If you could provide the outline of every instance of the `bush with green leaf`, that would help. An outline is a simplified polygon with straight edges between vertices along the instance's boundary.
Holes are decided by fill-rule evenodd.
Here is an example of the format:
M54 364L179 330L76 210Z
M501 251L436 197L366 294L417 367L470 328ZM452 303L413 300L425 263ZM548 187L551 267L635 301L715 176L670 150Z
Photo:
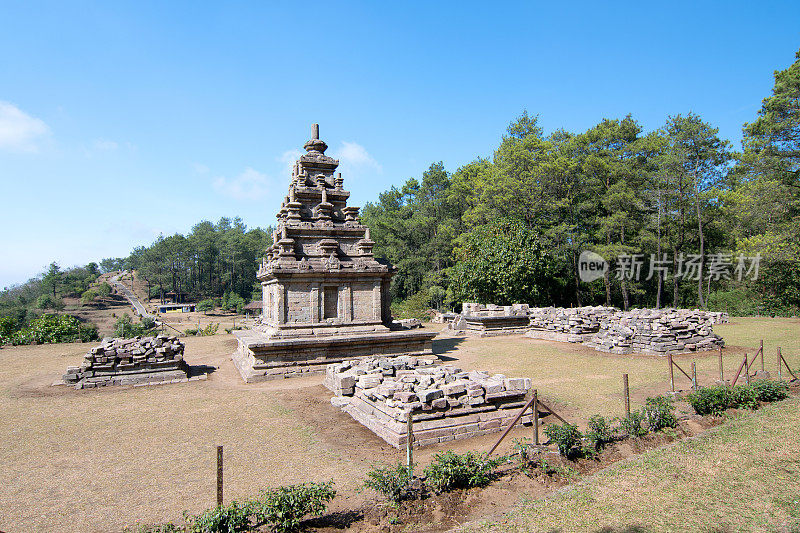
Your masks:
M702 415L721 415L730 405L730 388L725 386L714 386L710 387L703 387L689 394L685 397L686 401L692 406L697 414Z
M148 334L155 328L155 321L148 317L144 318L139 324L133 322L131 317L126 313L116 321L114 330L115 336L125 338L131 338Z
M95 289L99 297L105 298L109 296L112 292L112 288L110 284L106 282L104 282L97 285Z
M643 411L647 428L651 431L659 431L663 429L676 427L677 423L677 419L673 412L673 408L672 399L667 396L658 396L647 398Z
M251 503L247 502L241 503L233 500L230 504L218 506L207 510L200 514L189 519L190 529L193 533L234 533L242 531L246 531L250 529Z
M729 401L729 407L756 409L759 407L758 394L753 386L749 385L738 385L730 388Z
M627 437L641 437L647 434L648 430L644 425L645 421L645 415L644 410L635 410L630 412L630 414L625 417L620 419L620 428Z
M325 510L328 504L336 495L332 481L323 483L308 483L271 489L262 492L256 500L250 502L249 508L257 522L270 524L275 532L282 533L297 532L304 516L309 515L320 516Z
M614 441L616 437L614 429L609 422L605 418L598 414L591 416L588 422L589 430L584 434L596 451L602 450L606 445Z
M95 301L98 297L98 293L93 289L88 289L82 293L81 298L81 302L84 304L89 304Z
M789 384L783 381L767 380L758 380L751 384L756 393L759 401L766 402L772 402L782 400L789 396Z
M38 344L72 342L78 341L87 342L97 339L97 327L92 324L83 324L75 317L67 315L55 315L45 314L31 321L29 325L15 332L10 338L10 342L15 345L24 344Z
M367 473L367 479L365 482L365 486L378 492L386 497L393 502L398 503L409 496L413 479L412 473L409 468L399 462L396 466L374 467Z
M199 311L206 312L214 310L215 306L214 299L206 299L199 302L195 308Z
M577 426L568 423L562 425L552 424L548 425L544 428L544 432L547 437L556 444L561 455L569 458L577 456L581 452L582 433L578 430Z
M439 493L461 488L469 488L486 485L492 478L493 472L497 466L503 462L504 458L488 459L481 454L470 452L463 454L457 454L449 450L445 452L440 452L435 455L432 463L424 470L429 486L435 491Z

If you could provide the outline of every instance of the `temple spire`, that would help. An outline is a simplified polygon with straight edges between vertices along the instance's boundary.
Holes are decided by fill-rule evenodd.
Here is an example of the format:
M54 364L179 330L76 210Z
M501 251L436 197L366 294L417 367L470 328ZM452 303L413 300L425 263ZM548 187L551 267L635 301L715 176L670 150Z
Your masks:
M319 139L319 124L315 123L316 124L312 124L312 139L317 140Z

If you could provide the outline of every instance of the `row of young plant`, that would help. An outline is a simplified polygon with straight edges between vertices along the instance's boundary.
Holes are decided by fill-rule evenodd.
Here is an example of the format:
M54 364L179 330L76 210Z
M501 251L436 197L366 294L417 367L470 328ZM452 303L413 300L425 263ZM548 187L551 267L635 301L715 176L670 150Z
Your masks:
M757 409L760 402L772 402L782 400L789 396L789 386L787 382L771 380L758 380L748 385L702 387L686 396L686 400L699 415L721 415L726 409L735 408Z
M185 525L166 524L139 528L140 533L190 532L195 533L234 533L268 525L277 533L297 532L304 517L309 515L320 516L336 493L331 483L309 483L262 491L257 498L245 501L234 501L227 505L215 507L195 516L185 515ZM440 493L486 485L494 478L498 466L510 460L509 455L488 459L485 455L472 452L457 454L450 450L438 453L420 477L415 477L412 470L401 463L391 466L377 466L368 472L364 485L376 491L396 505L405 500L421 498L429 492ZM638 437L676 427L678 423L671 396L660 396L647 399L644 406L625 417L608 420L600 415L593 415L588 422L588 430L584 434L573 424L547 425L543 432L557 447L560 454L567 458L594 457L609 444L627 438ZM686 398L698 414L719 414L729 407L757 408L760 402L776 401L788 397L788 383L763 380L750 385L702 388ZM521 471L525 471L535 464L546 473L571 474L569 467L550 467L527 438L515 441L514 447Z
M152 526L145 525L132 529L138 533L165 533L180 532L203 533L233 533L247 531L266 526L278 533L288 533L298 531L304 516L320 516L337 493L331 481L323 483L308 483L264 490L255 498L243 501L235 500L228 504L215 507L196 515L184 514L184 524L169 523ZM429 489L438 493L484 485L490 481L496 467L508 459L504 457L488 460L473 451L462 455L449 451L436 454L433 461L424 471L424 482L416 485L412 470L401 464L391 467L375 467L367 475L365 486L374 489L394 502L421 495Z

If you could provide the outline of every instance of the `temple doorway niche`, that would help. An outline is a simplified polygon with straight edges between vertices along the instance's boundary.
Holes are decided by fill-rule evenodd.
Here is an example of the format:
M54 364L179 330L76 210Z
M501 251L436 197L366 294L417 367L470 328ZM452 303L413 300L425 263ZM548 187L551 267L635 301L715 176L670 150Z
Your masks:
M325 286L323 290L323 319L333 319L338 318L338 293L339 291L337 286Z

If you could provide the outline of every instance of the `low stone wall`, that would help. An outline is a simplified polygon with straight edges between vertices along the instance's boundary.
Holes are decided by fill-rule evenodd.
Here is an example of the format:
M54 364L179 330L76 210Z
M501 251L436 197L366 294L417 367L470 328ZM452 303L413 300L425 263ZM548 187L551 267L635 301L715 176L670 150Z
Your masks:
M67 372L63 377L64 382L79 389L110 385L130 385L142 383L152 383L188 379L188 367L183 359L184 345L175 336L159 335L157 336L137 337L129 339L121 338L104 338L99 346L90 349L84 357L81 367L68 367Z
M618 308L599 306L587 306L575 308L559 308L553 307L529 309L530 327L526 335L533 338L575 343L586 341L600 330L601 321L618 312Z
M462 313L447 321L449 329L480 337L501 335L520 334L527 331L529 323L528 317L529 309L528 304L516 304L509 306L499 306L490 304L464 303L462 307Z
M483 372L465 372L451 365L434 366L434 359L401 356L392 358L374 358L328 365L324 384L337 395L331 401L395 448L405 445L407 417L411 413L414 430L414 446L422 446L486 434L503 430L512 422L532 386L528 378L511 378L498 374L492 376ZM519 419L521 423L531 423L531 416L530 412Z
M652 309L635 309L630 311L616 313L607 317L601 321L600 330L584 344L600 351L619 354L638 353L664 355L688 352L712 350L724 345L723 339L712 331L713 319L705 311L677 309L656 310Z
M584 344L599 351L620 354L639 353L664 355L688 352L710 350L724 345L724 340L713 332L713 324L727 322L728 318L726 313L681 309L635 309L625 312L612 307L551 308L530 308L531 327L525 335L534 338Z

